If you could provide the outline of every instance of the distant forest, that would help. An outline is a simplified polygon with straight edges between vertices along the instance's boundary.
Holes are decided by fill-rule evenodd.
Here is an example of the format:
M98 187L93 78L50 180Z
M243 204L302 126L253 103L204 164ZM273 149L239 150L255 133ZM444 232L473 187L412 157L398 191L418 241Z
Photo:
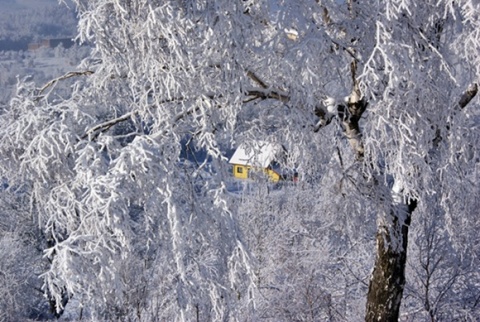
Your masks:
M42 1L32 2L30 6L28 2L22 2L22 5L18 4L14 1L0 0L0 51L15 50L26 50L29 43L42 39L72 37L76 34L76 15L73 7L69 8L64 5L59 5L57 1L48 2Z

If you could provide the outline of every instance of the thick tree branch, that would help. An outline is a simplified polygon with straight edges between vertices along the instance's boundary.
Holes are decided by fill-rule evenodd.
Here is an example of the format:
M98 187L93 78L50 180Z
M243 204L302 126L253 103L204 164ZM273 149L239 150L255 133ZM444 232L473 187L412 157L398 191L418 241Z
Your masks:
M458 103L454 108L455 111L460 111L464 109L472 100L478 92L478 87L477 83L472 83L462 95ZM433 149L436 150L443 139L443 135L450 130L450 121L447 120L447 124L445 126L445 130L437 127L436 130L435 137L432 141L433 145Z
M348 103L348 113L344 113L345 109L343 105L338 107L338 114L341 118L344 131L344 133L356 155L356 160L362 161L364 156L364 146L362 138L362 134L360 129L359 122L362 114L368 104L363 99L355 103Z
M368 104L361 94L356 76L357 64L355 59L351 64L351 74L353 86L352 92L348 98L347 109L342 105L338 105L338 115L343 124L344 133L356 155L357 160L363 160L364 154L364 148L361 131L359 126L359 122L368 105Z
M473 83L475 84L470 85L460 99L458 105L459 108L462 109L466 107L469 103L476 95L478 91L478 87L477 83Z

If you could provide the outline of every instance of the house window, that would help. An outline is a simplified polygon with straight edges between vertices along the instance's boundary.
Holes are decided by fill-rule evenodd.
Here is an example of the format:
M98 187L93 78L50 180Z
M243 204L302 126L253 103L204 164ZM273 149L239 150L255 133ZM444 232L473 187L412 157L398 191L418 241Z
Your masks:
M243 173L243 168L241 167L237 167L237 173Z

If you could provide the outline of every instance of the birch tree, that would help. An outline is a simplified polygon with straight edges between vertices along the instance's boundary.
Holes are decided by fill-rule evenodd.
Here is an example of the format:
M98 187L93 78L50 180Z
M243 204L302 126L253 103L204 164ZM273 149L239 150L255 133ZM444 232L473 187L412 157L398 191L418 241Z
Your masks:
M397 321L404 287L409 227L413 216L432 219L425 212L435 209L446 219L448 235L461 253L472 234L456 231L456 222L476 223L474 216L478 192L478 124L470 120L478 116L479 39L479 4L474 0L456 1L301 1L153 1L75 0L79 18L79 40L96 44L92 56L74 71L43 85L20 83L15 97L1 115L2 174L12 186L23 184L32 192L31 208L50 243L44 254L52 263L42 276L45 290L60 314L70 299L91 305L91 315L106 318L125 316L120 310L108 311L110 299L120 306L130 286L120 268L136 255L144 259L146 272L165 277L160 287L165 302L144 302L142 307L159 310L163 320L230 320L257 316L254 262L237 221L237 207L225 192L225 147L258 139L286 144L289 161L316 190L329 189L343 197L338 209L364 222L373 214L377 215L376 258L366 298L366 321ZM187 136L194 148L206 150L210 158L199 164L181 161L182 143ZM326 208L330 201L322 194L317 205ZM152 250L163 263L147 258Z

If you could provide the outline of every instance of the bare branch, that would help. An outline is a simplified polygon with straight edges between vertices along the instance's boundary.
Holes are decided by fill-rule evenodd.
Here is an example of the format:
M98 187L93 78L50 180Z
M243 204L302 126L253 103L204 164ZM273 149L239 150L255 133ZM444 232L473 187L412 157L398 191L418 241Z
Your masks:
M74 77L79 76L88 76L94 74L94 72L90 70L86 70L88 71L74 72L69 72L61 76L50 81L43 86L43 87L38 90L38 95L40 95L48 88L54 85L60 81Z
M268 88L268 87L265 82L262 81L256 74L251 71L247 71L247 76L250 78L255 82L261 86L261 87L265 89Z
M252 89L247 91L247 96L251 96L255 99L275 99L285 103L290 101L290 97L288 95L279 93L280 92L272 91L265 91ZM251 100L252 99L248 100L251 101Z
M275 99L285 103L290 101L290 97L285 93L281 93L281 91L273 90L269 90L270 87L253 72L249 70L247 72L247 76L260 86L264 90L254 89L247 90L247 96L251 96L243 103L247 103L256 99Z

